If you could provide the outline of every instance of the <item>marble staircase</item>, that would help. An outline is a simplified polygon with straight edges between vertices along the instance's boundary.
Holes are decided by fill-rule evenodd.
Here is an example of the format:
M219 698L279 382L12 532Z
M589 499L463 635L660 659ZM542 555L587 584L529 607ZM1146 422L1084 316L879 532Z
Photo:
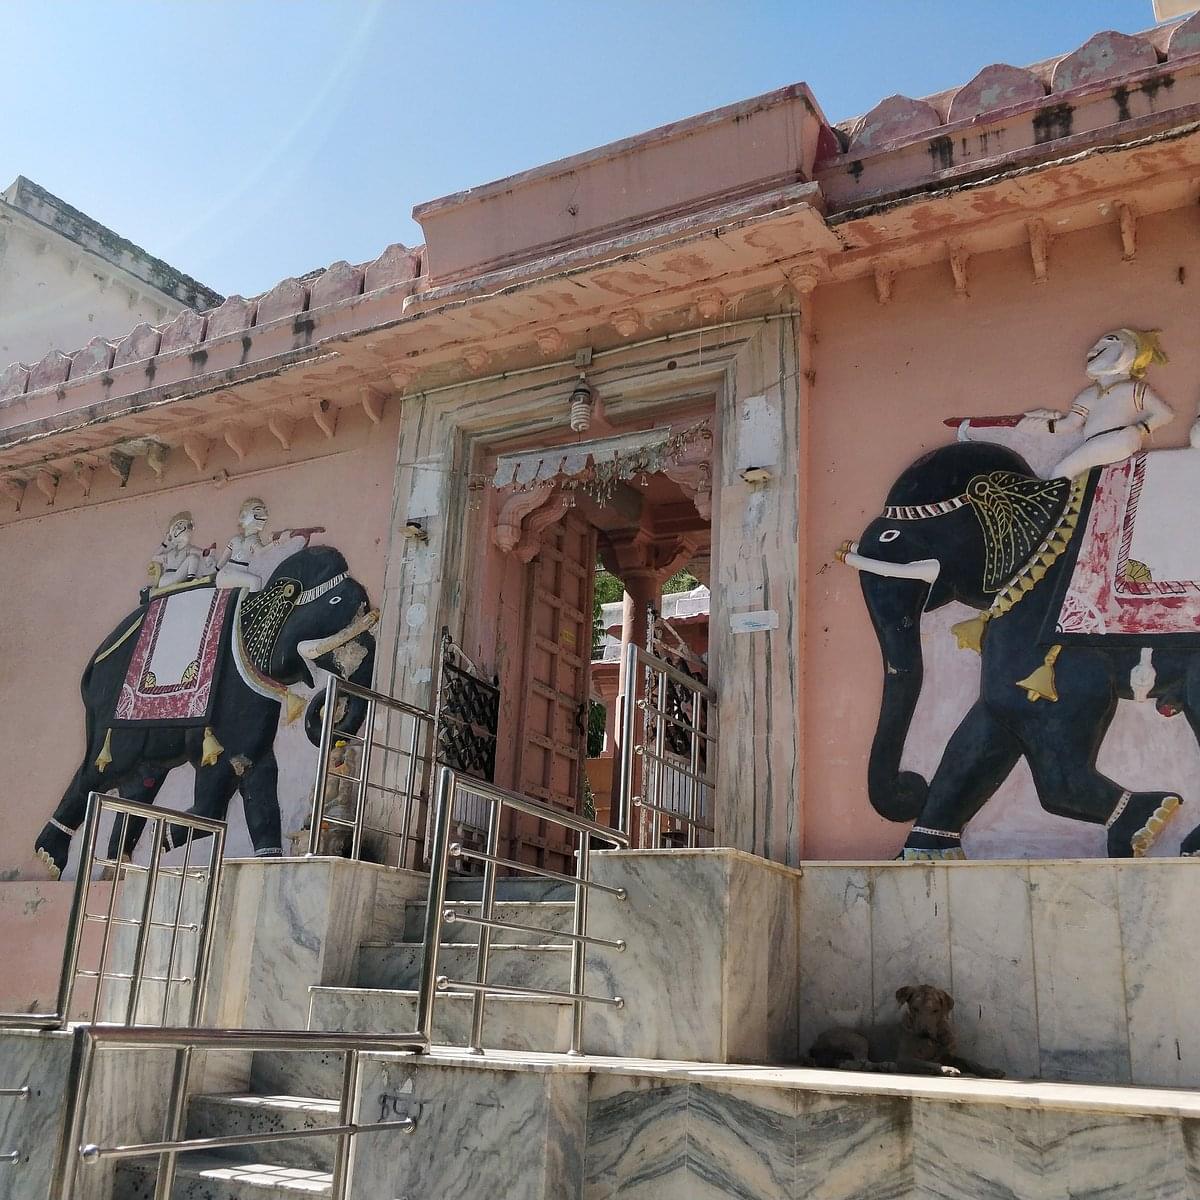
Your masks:
M296 1200L300 1197L330 1195L335 1148L333 1138L313 1138L277 1142L242 1149L181 1156L171 1200ZM208 1137L312 1128L337 1122L337 1103L325 1098L255 1094L194 1095L189 1103L186 1137ZM149 1159L124 1164L115 1175L112 1200L152 1200L154 1192L154 1163Z

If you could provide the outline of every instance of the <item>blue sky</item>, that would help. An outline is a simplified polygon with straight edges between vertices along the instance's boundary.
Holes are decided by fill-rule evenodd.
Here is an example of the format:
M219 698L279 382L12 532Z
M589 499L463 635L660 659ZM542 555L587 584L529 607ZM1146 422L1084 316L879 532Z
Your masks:
M0 187L21 173L221 292L251 294L334 259L367 260L392 241L421 242L412 205L801 79L809 83L831 122L857 115L889 93L928 94L964 81L991 62L1029 63L1072 49L1098 29L1139 30L1154 24L1150 0L789 0L423 0L58 0L6 0L0 10L8 82L0 128Z

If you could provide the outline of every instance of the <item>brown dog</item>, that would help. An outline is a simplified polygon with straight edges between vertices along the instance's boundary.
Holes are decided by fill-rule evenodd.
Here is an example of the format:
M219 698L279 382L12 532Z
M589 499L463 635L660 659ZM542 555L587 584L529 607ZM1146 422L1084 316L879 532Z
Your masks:
M895 996L902 1009L900 1023L872 1027L866 1033L846 1028L831 1029L820 1034L809 1051L813 1065L822 1068L911 1074L970 1075L988 1078L1004 1078L1004 1072L987 1068L957 1055L955 1032L950 1017L955 1002L949 993L930 985L900 987Z

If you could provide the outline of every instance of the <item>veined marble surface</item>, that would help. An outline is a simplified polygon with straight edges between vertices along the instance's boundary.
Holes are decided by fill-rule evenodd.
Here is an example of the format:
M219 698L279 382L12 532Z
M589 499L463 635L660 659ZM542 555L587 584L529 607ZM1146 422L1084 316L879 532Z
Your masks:
M408 1060L364 1059L358 1118L365 1122L412 1116L418 1124L414 1135L384 1130L357 1137L351 1186L355 1196L423 1200L476 1196L507 1200L578 1200L581 1185L587 1081L581 1073L517 1073L478 1066L469 1071Z
M0 1163L0 1194L11 1200L47 1200L50 1179L60 1139L66 1080L71 1056L72 1042L70 1033L3 1030L0 1034L0 1088L30 1087L28 1099L0 1097L0 1155L15 1151L21 1155L20 1164Z
M340 986L352 984L357 967L358 945L372 929L402 927L404 898L413 890L413 873L343 859L315 858L235 861L226 865L218 916L218 937L209 992L208 1020L214 1025L252 1028L305 1029L309 1006L308 988L315 985Z
M505 944L520 935L497 931L502 943L492 945L488 961L488 982L560 991L570 991L571 948L567 946L528 946ZM419 986L424 946L416 943L367 943L360 947L356 979L358 986L376 988L415 988ZM473 981L477 976L478 946L457 944L443 944L439 952L438 973L451 979ZM469 927L456 925L457 937L462 938Z
M954 1015L962 1054L1020 1077L1165 1086L1200 1086L1200 1008L1194 1002L1192 980L1200 978L1200 942L1194 936L1194 914L1200 904L1200 874L1193 859L1146 859L896 864L805 863L802 882L799 1022L802 1051L825 1028L896 1019L895 989L909 983L933 983L949 990L957 1001Z
M603 852L592 857L595 881L627 890L627 900L596 893L589 907L589 934L627 942L625 951L588 947L586 991L596 996L622 996L624 1007L591 1006L585 1026L585 1049L590 1053L715 1061L760 1061L796 1057L800 873L738 851L719 850Z

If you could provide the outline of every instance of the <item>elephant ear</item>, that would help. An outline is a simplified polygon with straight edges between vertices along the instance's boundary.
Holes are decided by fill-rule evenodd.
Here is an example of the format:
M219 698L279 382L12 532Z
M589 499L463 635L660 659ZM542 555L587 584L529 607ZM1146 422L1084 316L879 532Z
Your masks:
M284 623L293 610L303 589L301 583L295 579L281 578L274 580L264 589L256 593L245 593L239 609L240 633L242 645L255 667L265 675L270 676L271 659L275 642Z
M1006 471L994 471L970 480L965 492L982 529L985 551L983 591L996 592L1026 564L1050 529L1067 501L1072 481L1065 479L1043 480Z

